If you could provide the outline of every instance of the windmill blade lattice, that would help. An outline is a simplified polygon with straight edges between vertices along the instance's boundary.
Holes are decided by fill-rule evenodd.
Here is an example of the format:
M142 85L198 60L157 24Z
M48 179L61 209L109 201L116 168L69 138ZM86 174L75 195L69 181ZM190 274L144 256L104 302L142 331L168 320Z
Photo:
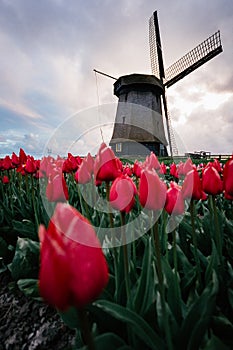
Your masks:
M171 144L171 156L178 156L178 149L175 137L174 132L172 125L171 117L167 107L166 120L167 118L167 123L170 135L169 136L170 140L169 141ZM165 98L166 100L166 96L165 94ZM167 101L166 104L167 106Z
M165 75L166 81L164 85L168 87L172 85L196 69L217 55L223 51L221 43L220 31L218 31L204 41L173 64L165 70Z
M149 39L150 55L152 74L162 81L165 76L163 61L162 50L161 42L160 37L159 24L158 22L157 11L155 11L149 20Z

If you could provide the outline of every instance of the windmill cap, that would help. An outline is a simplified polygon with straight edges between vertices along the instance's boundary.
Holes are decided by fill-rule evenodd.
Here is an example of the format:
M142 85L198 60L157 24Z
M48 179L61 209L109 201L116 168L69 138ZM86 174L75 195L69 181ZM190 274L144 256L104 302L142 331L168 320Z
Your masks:
M160 80L153 75L139 74L132 74L128 75L122 76L114 83L114 93L118 98L122 93L126 93L135 89L137 91L151 91L155 93L160 95L163 93L164 89L163 85Z

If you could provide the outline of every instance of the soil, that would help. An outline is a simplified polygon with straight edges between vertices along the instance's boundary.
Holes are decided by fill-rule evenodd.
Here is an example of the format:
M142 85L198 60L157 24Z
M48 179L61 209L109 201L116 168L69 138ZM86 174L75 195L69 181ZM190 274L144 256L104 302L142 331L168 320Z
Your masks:
M60 317L55 310L43 303L28 298L13 284L14 288L12 288L12 280L9 272L0 273L0 350L40 350L44 349L49 350L53 350L72 349L75 337L75 331L68 328L62 321Z

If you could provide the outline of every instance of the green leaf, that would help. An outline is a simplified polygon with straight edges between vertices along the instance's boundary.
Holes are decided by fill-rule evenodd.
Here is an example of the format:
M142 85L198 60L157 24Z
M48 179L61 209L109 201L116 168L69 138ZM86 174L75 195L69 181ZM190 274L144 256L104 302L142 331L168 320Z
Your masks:
M216 296L218 289L218 283L215 271L213 272L212 279L208 286L204 290L202 294L199 297L193 304L189 310L186 317L183 322L180 336L181 342L180 346L184 349L191 350L198 349L198 348L207 329L215 306L215 302Z
M115 293L115 299L117 302L118 303L124 305L126 304L126 291L125 284L124 265L124 256L122 247L120 247L119 252L117 266L117 271L115 271L115 277L117 280L117 284L118 288L116 288Z
M29 220L24 219L21 221L12 220L13 228L16 232L17 230L18 236L28 238L39 241L38 240L38 235L36 226L33 222Z
M229 288L228 289L228 298L230 305L233 311L233 290Z
M182 250L178 244L177 246L177 253L179 270L181 279L180 284L180 288L182 292L183 295L186 295L189 289L194 283L196 276L196 267L193 266L189 261L187 257Z
M8 252L8 246L5 240L1 237L0 238L0 257L5 258L7 256Z
M154 283L155 279L154 276L154 272L152 262L152 251L151 238L149 237L146 242L146 243L143 260L142 265L141 273L140 277L138 281L136 294L134 300L135 310L138 314L143 315L146 313L150 306L153 302L155 298L154 287Z
M165 330L164 315L164 310L162 306L162 302L160 293L158 291L157 293L156 302L157 320L159 328L161 331L161 333L162 335ZM178 323L177 322L167 302L165 302L165 309L168 316L168 320L170 325L171 335L173 335L175 337L177 336L179 329Z
M17 281L17 284L20 290L28 297L32 298L36 300L41 301L43 300L40 296L39 290L38 281L37 279L21 279Z
M128 350L132 349L126 346L123 340L118 336L113 333L106 333L96 337L94 340L95 350L116 350L123 349ZM88 350L88 347L86 346L79 349L80 350Z
M70 328L73 329L79 328L80 326L79 316L78 313L77 308L73 307L70 307L69 309L63 312L58 310L59 311L57 311L60 316L65 324Z
M31 240L27 238L18 238L14 257L12 263L8 265L8 267L14 280L29 278L35 278L38 276L39 264L39 243Z
M233 325L228 318L223 315L219 316L214 316L212 320L212 328L215 334L223 339L227 343L231 343L232 347L233 345L233 341L232 337L233 333Z
M166 278L167 290L167 299L169 307L172 312L174 317L178 323L180 323L182 319L181 298L180 287L178 282L173 271L165 258L162 260L162 264L165 278Z
M230 350L230 348L223 343L219 338L213 335L212 335L210 340L207 343L204 349L205 350Z
M114 303L107 301L103 300L99 300L95 302L94 301L93 305L101 309L115 318L127 324L135 334L139 338L148 346L153 350L161 350L165 349L165 345L162 339L159 337L145 320L134 312L124 307Z
M217 270L218 264L219 262L218 255L215 244L213 238L212 241L212 253L211 253L208 265L206 269L205 275L205 279L206 285L208 284L212 276L213 270L214 268L216 272Z

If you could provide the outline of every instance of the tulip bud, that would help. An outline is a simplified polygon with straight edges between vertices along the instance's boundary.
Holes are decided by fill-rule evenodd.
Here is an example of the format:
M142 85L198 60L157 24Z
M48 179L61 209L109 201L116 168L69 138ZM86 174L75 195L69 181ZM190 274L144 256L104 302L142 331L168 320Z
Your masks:
M178 178L178 173L177 168L175 163L172 163L170 166L170 175L171 175L176 178Z
M132 180L132 179L127 176L122 174L122 175L114 180L110 189L110 193L109 197L110 203L113 208L118 210L124 212L128 213L133 207L135 203L135 196L137 192L136 186L135 185Z
M233 160L231 157L231 159L227 161L224 167L223 172L223 185L225 192L227 195L228 196L233 196Z
M84 159L79 168L75 174L75 178L76 182L81 184L85 184L91 181L91 176L92 178L90 171L89 172L87 161Z
M197 200L202 199L203 197L202 185L201 180L198 173L196 169L192 169L194 170L189 171L186 176L183 183L182 188L183 199L190 198Z
M160 165L160 168L159 173L163 175L165 175L167 171L166 165L165 165L163 161Z
M223 189L223 184L219 174L215 167L211 166L213 165L209 165L203 170L202 177L202 186L205 193L212 195L216 195L221 193Z
M98 239L94 230L89 221L85 218L74 208L67 204L62 203L58 203L55 209L54 215L51 219L47 230L42 224L39 229L39 236L41 244L40 255L39 289L42 297L50 304L60 310L64 311L71 306L82 308L87 304L91 302L98 297L108 282L108 267Z
M156 211L161 209L164 207L166 199L166 187L165 183L161 180L156 172L146 169L142 171L139 188L139 197L141 205L146 208L152 210Z
M2 183L4 184L8 184L9 183L9 179L7 175L4 175L2 179Z
M182 195L181 187L176 184L175 182L171 182L170 184L170 188L167 191L167 195L166 199L165 210L171 215L181 215L183 214L185 209L184 204L184 199Z
M141 172L142 168L140 162L139 164L138 160L135 160L133 167L133 173L136 177L140 178L141 174Z
M156 155L152 152L151 152L149 157L147 157L147 162L145 163L145 167L146 167L150 170L154 169L155 170L159 170L160 168L160 164L158 159Z
M115 156L113 151L103 143L101 146L95 159L94 167L94 171L95 177L96 182L103 181L111 181L113 180L120 175L122 170L122 166L121 161L117 158Z
M69 195L68 194L68 189L64 176L61 172L57 172L49 177L48 183L46 189L46 194L48 201L52 202L56 202L58 201L63 202L67 200L68 200Z
M27 159L26 163L24 168L26 172L32 174L36 172L37 170L36 163L33 157L32 156L28 156Z

